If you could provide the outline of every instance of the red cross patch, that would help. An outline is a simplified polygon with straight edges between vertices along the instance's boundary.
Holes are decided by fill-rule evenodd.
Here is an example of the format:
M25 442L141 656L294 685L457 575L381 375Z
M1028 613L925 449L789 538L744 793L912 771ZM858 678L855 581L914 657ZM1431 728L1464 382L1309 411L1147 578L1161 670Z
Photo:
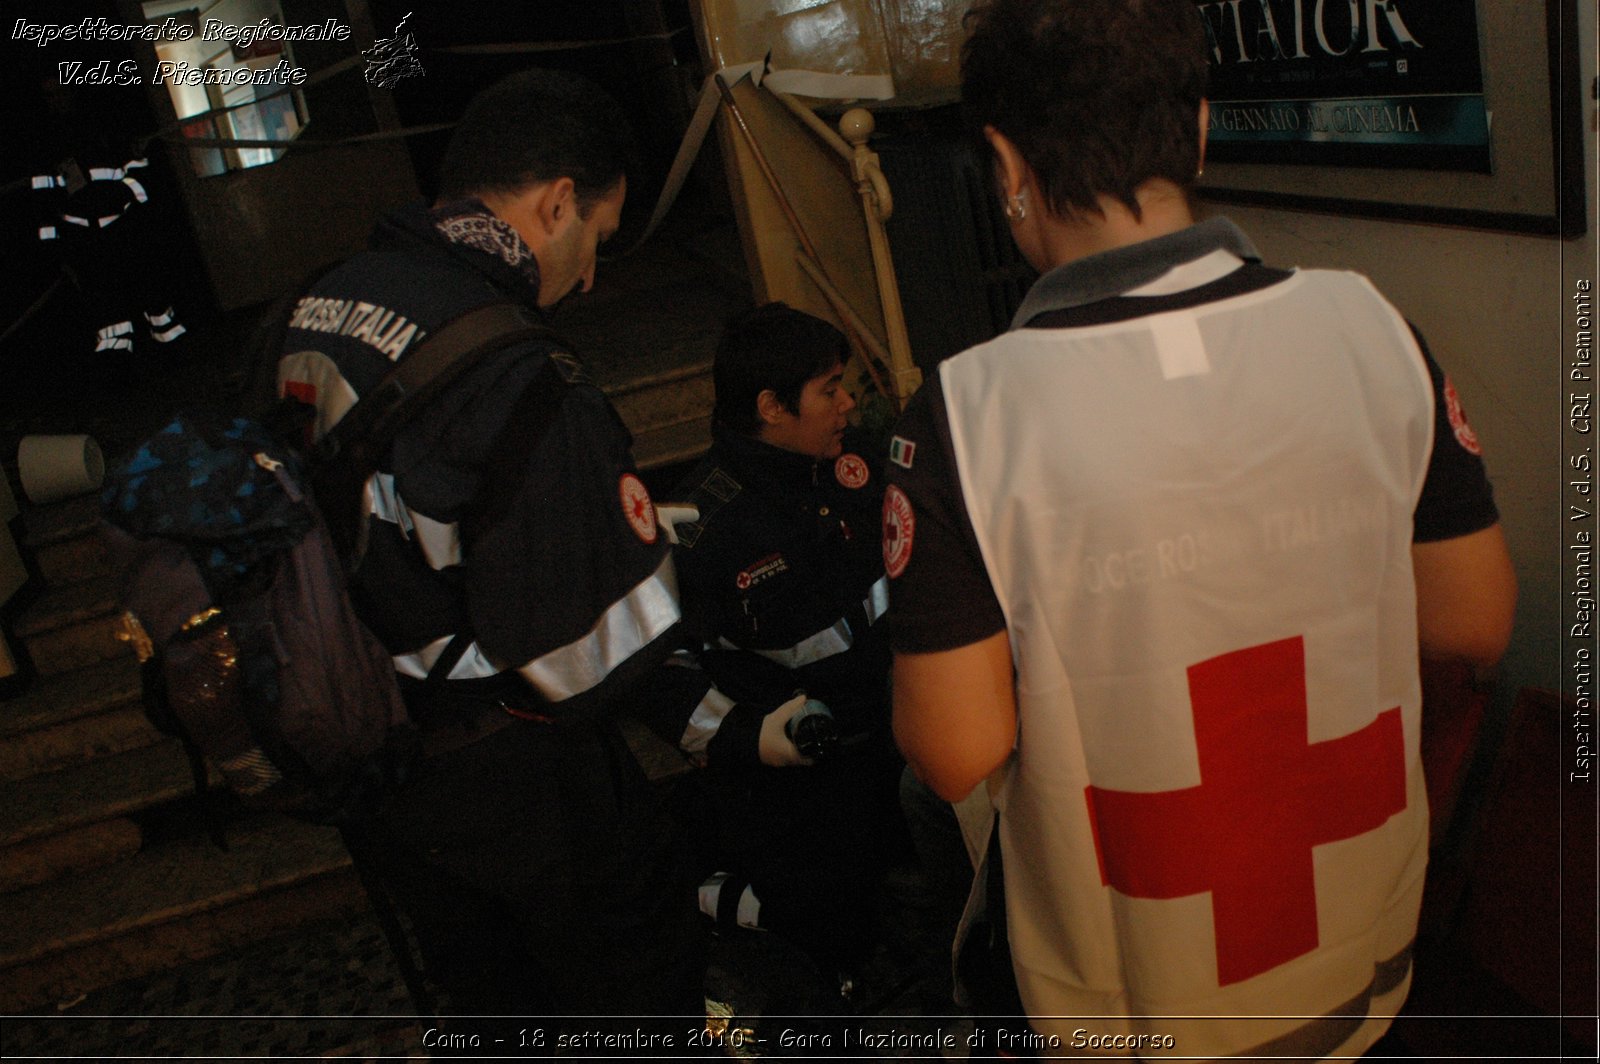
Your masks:
M912 507L908 498L898 485L891 484L885 492L882 526L882 549L886 573L891 579L900 577L910 560L913 542L915 521Z
M858 455L851 453L845 453L838 458L835 465L835 476L839 483L848 489L859 489L869 481L870 472L867 463Z
M1406 807L1406 770L1400 709L1388 709L1353 734L1315 743L1308 742L1303 640L1296 637L1217 656L1187 669L1201 779L1200 786L1165 792L1125 792L1090 786L1085 790L1103 882L1130 897L1166 899L1211 892L1219 984L1227 986L1269 971L1318 947L1317 908L1312 847L1372 832Z
M1468 422L1462 403L1452 381L1446 376L1444 386L1447 417L1456 439L1462 448L1472 454L1481 456L1482 450L1474 431Z
M652 544L656 541L659 531L654 505L643 483L633 473L624 473L619 481L619 492L624 516L631 528L644 543Z

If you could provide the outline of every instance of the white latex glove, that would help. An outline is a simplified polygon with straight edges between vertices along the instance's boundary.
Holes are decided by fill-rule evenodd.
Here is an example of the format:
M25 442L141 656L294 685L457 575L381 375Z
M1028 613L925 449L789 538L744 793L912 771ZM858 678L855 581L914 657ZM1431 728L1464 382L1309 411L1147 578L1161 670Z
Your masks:
M761 762L772 767L783 767L811 765L812 761L802 755L798 749L785 733L785 725L805 704L807 697L802 691L766 715L763 720L759 734L758 755Z
M700 515L697 507L687 503L668 503L655 506L658 523L670 543L677 544L678 540L675 526L680 523L697 521Z

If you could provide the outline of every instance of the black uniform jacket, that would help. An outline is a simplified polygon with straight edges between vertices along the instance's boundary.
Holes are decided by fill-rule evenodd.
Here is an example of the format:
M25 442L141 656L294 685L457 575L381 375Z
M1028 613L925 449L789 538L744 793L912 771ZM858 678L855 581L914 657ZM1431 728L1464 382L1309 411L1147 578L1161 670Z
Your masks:
M705 646L700 658L718 686L733 698L768 700L800 690L830 705L846 733L874 729L886 720L888 652L885 624L886 586L879 536L883 491L882 467L855 434L848 434L839 459L817 461L716 426L712 451L674 494L699 508L699 520L677 525L679 541L675 551L686 616Z
M609 403L564 345L535 339L485 358L402 428L370 486L370 545L351 592L362 615L392 654L402 676L424 677L455 634L467 632L473 641L449 675L450 689L531 711L570 716L594 706L635 706L645 699L686 719L709 683L694 669L671 669L668 680L644 683L685 639L668 545L630 456L630 436ZM317 281L292 313L279 373L282 390L316 406L322 431L398 360L459 314L492 301L516 301L537 310L538 264L524 244L475 201L443 209L410 208L383 221L368 250ZM563 389L553 415L529 416L538 387ZM446 237L466 230L482 235L476 243Z

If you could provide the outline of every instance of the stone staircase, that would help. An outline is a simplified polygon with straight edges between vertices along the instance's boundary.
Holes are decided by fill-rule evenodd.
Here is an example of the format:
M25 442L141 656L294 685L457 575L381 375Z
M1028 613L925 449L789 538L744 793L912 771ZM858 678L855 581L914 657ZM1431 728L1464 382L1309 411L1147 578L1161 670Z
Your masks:
M182 744L152 729L143 714L138 666L121 632L112 574L92 533L94 499L86 497L24 513L24 540L46 589L15 622L13 634L32 660L37 677L24 693L0 704L0 902L0 1013L50 1011L105 985L220 953L313 920L355 913L367 904L336 831L269 815L240 816L225 826L225 852L207 836L201 802L217 800L198 796Z
M640 470L650 471L698 458L709 447L711 434L711 411L714 401L710 360L606 386L606 393L634 435L632 452Z
M0 912L0 1015L51 1013L112 984L172 969L327 921L370 916L370 905L336 829L304 824L279 815L241 812L212 771L209 791L199 795L183 744L155 730L144 715L139 667L123 632L115 578L94 534L95 499L86 497L23 512L23 544L45 589L14 623L12 633L28 654L38 675L22 694L0 703ZM638 724L627 725L628 739L648 776L663 782L691 769L680 753ZM673 387L691 373L633 388L637 409L672 408ZM220 822L225 850L209 834Z

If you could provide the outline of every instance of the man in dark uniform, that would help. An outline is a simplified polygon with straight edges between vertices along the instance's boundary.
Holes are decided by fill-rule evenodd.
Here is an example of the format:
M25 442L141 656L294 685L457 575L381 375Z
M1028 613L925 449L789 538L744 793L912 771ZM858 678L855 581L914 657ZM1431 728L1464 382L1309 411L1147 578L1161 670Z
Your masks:
M484 359L403 427L367 488L370 543L351 592L363 617L388 648L424 737L426 758L381 818L358 833L417 930L427 967L460 1013L626 1016L701 1016L703 952L692 869L616 728L618 711L660 710L688 718L710 686L699 670L661 667L683 640L672 559L618 416L569 350L550 339L520 343ZM489 89L470 104L443 159L439 202L394 213L379 225L370 249L319 280L292 313L279 372L281 389L313 405L323 432L397 360L461 313L500 300L543 309L592 284L598 247L619 225L629 153L623 114L599 89L571 76L528 70Z
M53 75L41 82L50 120L28 150L45 165L29 179L40 218L37 237L57 250L74 275L85 301L85 310L95 330L94 356L103 367L114 370L130 367L138 331L146 334L157 350L171 352L187 331L173 304L170 234L162 232L168 222L150 198L150 159L117 131L127 127L107 120L106 109L114 102L105 94L126 90L68 87Z
M806 759L789 742L762 750L761 724L778 718L741 710L691 726L682 744L692 752L707 751L716 802L719 872L701 888L701 907L724 924L766 927L792 938L825 966L848 972L867 945L877 852L892 809L899 763L887 736L886 582L876 534L883 497L881 468L846 420L855 403L841 382L849 345L834 326L777 302L758 308L731 326L714 362L716 402L713 450L677 491L698 509L698 519L678 525L677 565L687 613L705 644L700 660L723 692L752 706L773 704L799 691L830 707L839 745Z

